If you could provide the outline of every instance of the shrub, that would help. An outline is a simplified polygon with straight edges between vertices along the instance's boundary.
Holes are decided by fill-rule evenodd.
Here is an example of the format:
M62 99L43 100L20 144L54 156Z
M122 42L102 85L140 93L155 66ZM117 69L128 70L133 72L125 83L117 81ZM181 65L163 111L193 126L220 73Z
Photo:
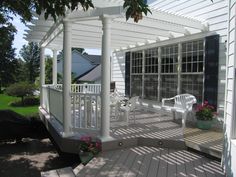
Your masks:
M34 90L35 90L35 86L32 84L31 84L24 82L18 82L20 83L16 83L11 85L6 89L6 93L11 96L21 97L22 106L23 104L24 106L24 97L29 96L31 96L32 95Z
M24 98L23 103L21 102L23 101L15 101L10 103L9 105L12 106L16 107L25 106L30 106L39 105L40 101L38 97L28 97Z
M215 109L211 104L210 106L206 100L203 104L199 105L198 105L196 113L196 118L199 120L204 120L206 121L213 120L213 119L216 115Z

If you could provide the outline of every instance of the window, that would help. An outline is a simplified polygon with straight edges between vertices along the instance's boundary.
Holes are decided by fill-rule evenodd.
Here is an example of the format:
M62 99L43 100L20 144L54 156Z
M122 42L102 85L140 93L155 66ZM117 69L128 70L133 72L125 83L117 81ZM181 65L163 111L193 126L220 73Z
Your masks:
M203 56L204 58L204 53L203 44L204 44L203 40L200 40L196 41L186 42L182 44L182 64L181 85L181 93L188 93L192 94L197 98L198 102L202 102L203 96L203 65L204 61Z
M143 56L142 51L140 51L132 53L132 74L141 74L142 72L142 66L143 64L142 65L143 58L142 60Z
M131 96L142 96L142 76L143 60L143 55L142 51L132 52L131 65Z
M157 100L158 93L157 88L158 90L158 48L151 48L153 49L149 49L145 50L145 65L144 82L144 98L147 99L153 100Z
M180 62L178 61L179 53L178 44L169 45L160 47L160 51L157 47L149 49L137 51L132 53L131 64L131 82L131 96L139 96L145 99L154 100L160 100L164 98L172 97L178 94L177 90L180 89L180 93L188 93L192 94L197 98L198 102L202 102L203 98L204 82L204 64L205 60L204 49L204 40L200 40L190 41L181 43L182 47ZM161 82L159 84L158 79L160 77ZM158 93L158 86L160 89L160 93ZM161 57L159 62L158 56ZM158 55L158 51L162 52ZM180 79L178 83L178 78ZM160 98L157 96L160 95Z
M169 98L174 96L177 95L177 86L178 84L177 79L177 75L162 75L161 88L161 97L164 98Z
M201 40L199 41L190 42L184 43L182 45L182 72L185 73L191 72L192 73L203 72L203 51L203 40Z
M161 48L161 98L166 98L175 96L177 94L178 78L177 76L178 72L178 45L169 45L171 46L166 46Z
M177 73L178 63L178 45L172 45L170 46L162 47L161 50L161 73Z
M155 49L151 49L145 50L145 73L156 73L157 75L158 71L158 48L153 48Z
M193 75L190 74L186 75L182 75L182 79L181 77L182 83L182 91L180 92L184 93L188 93L191 94L195 96L198 102L202 102L203 94L203 76L202 74L198 75Z
M144 98L147 99L153 100L157 100L158 94L158 75L145 75L144 78Z

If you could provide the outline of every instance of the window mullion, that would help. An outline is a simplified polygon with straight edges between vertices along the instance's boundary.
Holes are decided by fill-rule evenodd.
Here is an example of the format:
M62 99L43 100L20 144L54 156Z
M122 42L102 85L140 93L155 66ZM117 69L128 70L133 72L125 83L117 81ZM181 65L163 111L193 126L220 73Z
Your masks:
M142 98L144 98L144 80L145 66L145 52L146 51L142 50Z
M158 101L160 101L161 97L161 47L158 47Z
M178 77L177 90L177 94L181 94L181 79L182 65L182 45L180 42L178 45L178 68L177 73L178 71Z

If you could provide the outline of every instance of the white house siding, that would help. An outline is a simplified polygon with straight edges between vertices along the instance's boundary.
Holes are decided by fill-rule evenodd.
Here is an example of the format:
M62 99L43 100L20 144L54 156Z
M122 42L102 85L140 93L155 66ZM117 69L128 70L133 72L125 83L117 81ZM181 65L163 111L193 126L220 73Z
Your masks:
M210 31L213 31L220 35L219 61L219 69L218 92L218 107L219 117L223 117L224 108L225 88L225 83L226 61L226 46L225 46L227 38L227 19L228 15L227 0L214 0L213 3L209 0L192 0L188 1L184 0L156 0L150 5L155 9L161 10L169 12L174 12L183 15L192 17L206 20L209 24ZM119 80L119 89L123 91L124 89L124 67L117 67L124 65L124 53L120 52L116 54L123 60L117 62L117 56L114 60L113 71L114 76L112 77L113 81ZM119 68L123 68L122 72L118 70ZM122 75L118 74L122 73Z
M125 52L115 52L117 53L113 53L111 65L112 65L112 72L111 76L112 76L111 80L116 82L116 88L119 92L124 94L125 92Z
M235 81L234 83L235 75L235 68L236 56L235 51L236 37L235 35L236 31L235 26L236 18L235 14L236 10L236 4L235 0L229 0L229 20L228 41L228 50L227 67L226 88L226 97L225 106L226 104L225 113L225 132L224 155L224 162L228 176L236 176L236 137L235 110L235 86Z

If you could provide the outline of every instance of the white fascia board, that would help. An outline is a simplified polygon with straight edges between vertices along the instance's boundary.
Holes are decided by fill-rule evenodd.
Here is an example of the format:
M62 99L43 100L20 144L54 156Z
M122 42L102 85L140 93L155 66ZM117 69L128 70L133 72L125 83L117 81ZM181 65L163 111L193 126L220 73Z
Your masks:
M86 36L72 36L71 40L73 44L74 43L81 43L81 41L91 42L92 43L96 43L101 45L102 43L102 38L97 37L97 38ZM135 44L135 42L133 41L121 40L117 38L113 39L115 38L111 38L111 43L116 44L120 46L125 46ZM63 38L61 37L59 38L57 38L56 41L59 42L63 42ZM141 42L140 40L139 42Z
M30 22L36 26L42 26L51 27L54 23L54 21L50 20L38 20L34 19Z
M25 30L25 33L26 31L29 35L33 36L36 35L40 36L39 35L43 37L46 33L46 31L37 31L33 30L35 31Z
M111 38L112 40L125 41L130 43L143 42L149 39L139 38L139 36L137 35L132 37L131 35L131 37L127 35L128 36L119 35L118 33L118 35L111 33ZM78 37L83 37L95 39L101 39L102 37L102 33L94 33L82 31L76 31L76 33L74 32L73 31L72 35L75 39L77 37L80 38Z
M202 33L193 34L189 35L176 38L172 39L162 40L164 41L159 41L155 43L142 46L133 48L131 49L128 50L130 51L135 51L151 48L162 46L174 44L180 43L182 42L194 40L204 38L204 37L216 34L215 32L200 32ZM125 49L124 51L126 51Z
M154 39L154 35L153 34L145 33L138 33L134 31L126 31L118 29L113 29L115 28L111 29L111 35L113 35L125 37L134 38L138 38L142 40L150 40ZM73 25L72 30L74 32L81 33L82 35L85 31L86 34L89 33L92 35L101 35L102 33L102 27L93 26L89 26L84 24L76 24L78 25Z
M133 22L133 19L131 19L127 21L123 18L124 19L114 19L114 22L119 22L126 23L137 26L137 27L142 26L148 27L150 28L154 28L158 30L168 31L172 31L178 33L184 33L185 31L185 30L184 26L174 24L158 20L150 18L142 17L144 18L137 23Z
M76 10L71 13L66 17L67 19L72 21L76 21L80 20L84 18L88 19L90 17L95 17L95 18L105 14L112 17L123 16L125 11L124 10L122 6L117 6L113 7L109 7L101 8L90 9L86 11L80 10Z
M161 30L158 29L153 27L144 26L132 24L127 24L129 23L123 22L113 21L111 25L111 30L118 30L122 33L125 33L126 31L130 32L137 33L141 36L142 34L153 35L153 39L154 38L158 36L168 37L169 35L169 31ZM100 22L94 21L82 21L84 22L80 22L73 24L74 26L78 25L78 26L82 24L82 25L86 25L91 27L95 27L102 28L102 24Z

